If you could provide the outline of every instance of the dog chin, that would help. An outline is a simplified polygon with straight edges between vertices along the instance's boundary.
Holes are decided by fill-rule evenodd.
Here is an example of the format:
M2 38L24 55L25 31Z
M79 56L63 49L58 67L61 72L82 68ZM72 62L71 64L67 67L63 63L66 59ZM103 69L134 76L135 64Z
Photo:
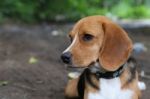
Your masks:
M94 64L94 62L91 62L89 65L85 66L81 66L71 65L67 65L68 77L70 79L76 79L81 75L84 70L85 69L89 67L89 66Z
M68 78L71 79L77 79L81 74L81 72L69 72L68 74Z
M75 79L79 77L83 71L84 71L85 67L73 65L66 65L68 73L68 78L71 79Z

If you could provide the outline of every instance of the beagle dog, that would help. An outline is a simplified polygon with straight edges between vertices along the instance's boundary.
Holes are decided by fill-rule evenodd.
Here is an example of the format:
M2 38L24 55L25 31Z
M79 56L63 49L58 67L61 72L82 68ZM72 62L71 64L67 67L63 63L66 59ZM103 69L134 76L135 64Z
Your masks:
M136 63L134 59L130 57L133 47L131 39L129 37L125 31L119 26L104 16L90 16L82 19L77 22L69 34L72 44L62 53L61 57L64 63L68 64L68 67L74 68L78 68L82 69L82 70L78 76L74 77L68 81L67 88L66 86L65 93L66 97L70 99L139 99L141 95L141 87L144 86L144 83L138 81L138 74L135 67Z

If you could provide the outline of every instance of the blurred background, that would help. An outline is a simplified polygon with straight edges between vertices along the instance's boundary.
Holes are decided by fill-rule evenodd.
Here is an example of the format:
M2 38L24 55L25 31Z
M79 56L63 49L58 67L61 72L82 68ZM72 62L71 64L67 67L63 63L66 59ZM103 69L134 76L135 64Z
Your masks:
M121 18L131 19L150 18L150 1L148 0L110 0L112 1L106 0L79 0L81 1L73 0L54 0L56 1L48 0L29 0L31 1L23 0L2 0L0 4L0 21L2 22L6 22L4 21L9 20L18 21L31 23L38 22L53 22L51 21L57 22L61 21L66 22L70 22L75 21L83 17L91 15L95 15L99 14L108 16L114 19L123 19Z
M52 0L0 0L0 99L60 99L64 99L64 88L67 82L67 72L64 64L60 61L60 57L61 53L70 43L69 39L67 38L67 34L71 29L77 20L90 15L103 15L108 17L118 24L122 26L126 30L133 41L134 45L134 55L138 62L137 68L139 72L139 79L145 82L147 86L146 91L143 91L143 95L142 99L149 99L150 89L150 65L150 12L150 0Z

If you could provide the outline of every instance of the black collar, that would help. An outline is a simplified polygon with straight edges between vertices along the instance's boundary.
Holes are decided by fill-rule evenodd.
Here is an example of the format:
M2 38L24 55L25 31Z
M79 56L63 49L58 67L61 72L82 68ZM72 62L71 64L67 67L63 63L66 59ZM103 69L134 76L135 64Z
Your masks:
M94 73L97 79L102 78L106 79L110 79L115 78L120 76L124 70L124 68L126 64L122 64L124 65L120 66L120 68L119 68L115 71L111 71L101 72L100 70L95 72L96 73Z

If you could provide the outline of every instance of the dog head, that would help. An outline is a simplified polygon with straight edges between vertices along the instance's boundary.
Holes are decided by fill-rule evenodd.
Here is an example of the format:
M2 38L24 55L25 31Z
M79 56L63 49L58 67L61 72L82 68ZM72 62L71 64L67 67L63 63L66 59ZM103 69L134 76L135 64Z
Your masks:
M120 27L107 18L103 16L89 16L78 21L73 28L69 34L69 36L72 42L70 46L64 51L61 57L64 62L73 66L78 67L86 67L90 65L90 64L99 60L100 63L103 68L109 71L113 71L119 68L119 66L120 66L125 63L129 56L132 50L132 43L126 32Z

